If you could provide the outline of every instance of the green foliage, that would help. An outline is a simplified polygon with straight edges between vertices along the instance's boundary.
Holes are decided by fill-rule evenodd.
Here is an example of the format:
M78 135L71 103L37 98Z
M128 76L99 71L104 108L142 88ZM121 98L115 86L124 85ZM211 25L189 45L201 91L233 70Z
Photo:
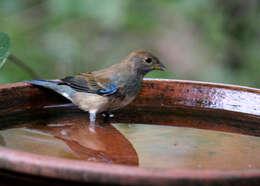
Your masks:
M0 0L0 24L2 31L12 35L12 52L21 59L44 78L51 79L107 67L119 61L132 51L138 49L145 49L153 52L168 67L166 72L151 72L147 77L161 78L175 78L236 84L260 88L260 41L260 1L231 0L227 1L221 0L142 0L111 0L107 1L81 0L74 1L70 0ZM0 84L16 82L31 78L32 77L12 63L6 63L0 74Z
M9 38L8 34L1 32L0 33L0 69L3 66L6 61L9 54L10 48L10 36Z

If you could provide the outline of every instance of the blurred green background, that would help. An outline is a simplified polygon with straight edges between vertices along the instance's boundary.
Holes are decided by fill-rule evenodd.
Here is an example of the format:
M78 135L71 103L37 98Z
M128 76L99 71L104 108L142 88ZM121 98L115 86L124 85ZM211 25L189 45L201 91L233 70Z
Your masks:
M52 79L87 71L91 71L107 67L121 60L132 51L138 49L144 49L150 51L160 58L168 68L168 72L153 72L145 77L183 79L235 84L256 87L260 88L260 1L256 0L246 1L242 0L143 0L25 0L0 0L0 32L5 32L9 34L12 40L12 47L11 52L24 61L44 79ZM34 78L9 60L0 71L0 84L10 83Z

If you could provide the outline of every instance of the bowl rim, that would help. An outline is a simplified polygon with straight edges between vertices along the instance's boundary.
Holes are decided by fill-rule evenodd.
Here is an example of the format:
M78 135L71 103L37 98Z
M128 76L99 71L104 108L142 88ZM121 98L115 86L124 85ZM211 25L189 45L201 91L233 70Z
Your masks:
M0 168L17 172L33 175L64 180L101 183L119 183L127 185L134 185L137 183L141 183L145 180L153 185L166 183L165 184L177 182L184 180L221 180L223 181L231 179L239 179L260 178L260 169L240 170L189 170L191 169L161 171L142 168L126 165L113 165L102 163L95 163L78 160L73 160L62 158L52 157L25 152L0 146ZM224 84L184 80L160 79L145 78L145 82L158 82L188 84L229 89L250 92L260 95L260 89L252 88L243 86ZM17 83L0 86L0 90L26 86L26 87L31 86L27 83L22 83Z
M27 174L44 177L64 180L85 182L102 183L122 183L128 185L134 185L143 181L146 180L152 183L166 183L192 179L193 181L200 180L213 180L224 181L230 179L237 179L260 178L260 169L242 170L192 170L188 169L176 170L171 170L161 171L148 169L127 165L123 165L87 162L80 160L74 160L40 155L11 149L4 147L0 147L0 167L4 169Z

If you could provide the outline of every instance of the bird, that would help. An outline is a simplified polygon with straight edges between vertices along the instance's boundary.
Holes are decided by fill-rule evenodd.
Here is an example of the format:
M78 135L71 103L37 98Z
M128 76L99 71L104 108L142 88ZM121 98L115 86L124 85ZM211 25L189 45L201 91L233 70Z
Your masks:
M105 69L92 72L82 73L73 76L69 76L56 80L28 80L26 82L36 86L44 87L52 90L63 96L79 107L81 110L89 112L89 122L95 124L96 116L99 113L110 113L127 105L136 97L140 89L143 78L149 72L155 70L165 71L166 67L159 61L159 59L149 52L142 50L138 50L130 53L124 60Z

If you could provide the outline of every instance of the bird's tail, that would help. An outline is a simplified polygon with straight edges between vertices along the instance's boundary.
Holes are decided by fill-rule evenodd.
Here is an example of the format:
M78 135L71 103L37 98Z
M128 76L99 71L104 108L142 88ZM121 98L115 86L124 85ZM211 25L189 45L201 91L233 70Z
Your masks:
M72 101L72 97L76 92L70 87L66 85L59 85L59 80L55 81L57 80L29 80L24 82L28 83L38 86L44 87L52 90L60 94L68 99Z

